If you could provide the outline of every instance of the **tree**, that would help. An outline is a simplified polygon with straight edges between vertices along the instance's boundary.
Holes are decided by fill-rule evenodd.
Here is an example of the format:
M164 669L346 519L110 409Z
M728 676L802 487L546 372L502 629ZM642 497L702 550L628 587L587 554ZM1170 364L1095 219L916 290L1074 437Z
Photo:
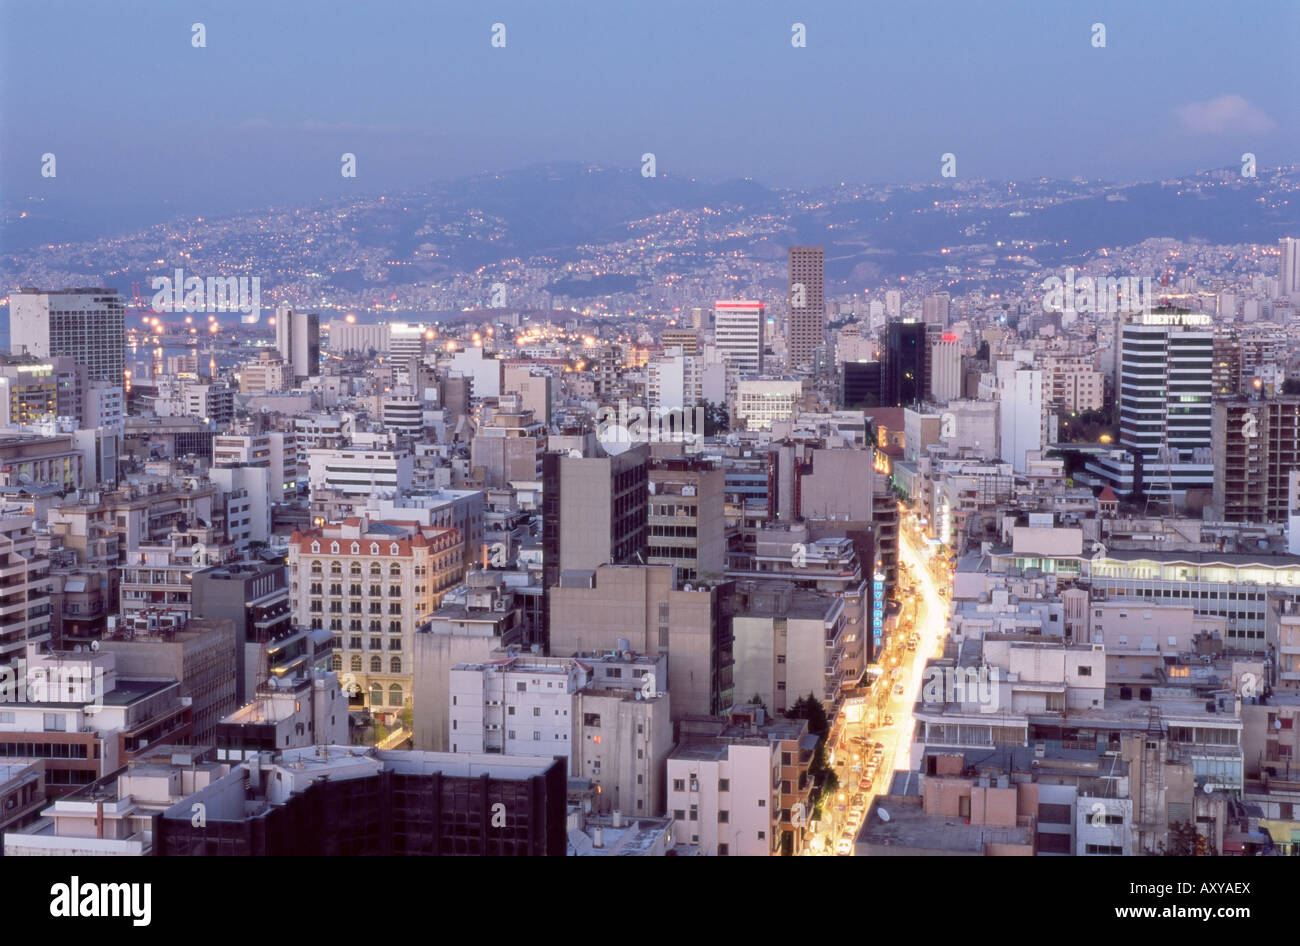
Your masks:
M729 416L725 404L709 401L704 401L704 436L716 436L729 431Z

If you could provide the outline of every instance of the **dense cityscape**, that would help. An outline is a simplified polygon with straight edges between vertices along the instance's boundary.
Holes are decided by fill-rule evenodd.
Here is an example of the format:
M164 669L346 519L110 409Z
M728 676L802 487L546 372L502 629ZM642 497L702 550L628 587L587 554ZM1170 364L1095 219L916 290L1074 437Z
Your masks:
M1289 136L1297 97L1204 91L1173 110L1175 135L1216 142L1214 163L1192 148L1157 173L1099 141L1088 176L1047 147L1039 175L987 175L977 160L945 151L907 177L848 180L816 150L836 140L810 108L808 175L757 174L740 149L634 153L621 165L585 137L555 160L524 120L492 169L353 182L373 152L327 154L334 184L308 199L227 193L206 212L122 213L55 188L83 171L72 136L22 159L41 184L13 184L13 144L0 146L0 385L0 861L51 917L115 917L148 927L153 909L189 910L159 857L247 857L249 890L285 881L278 856L1113 857L1091 900L1106 918L1258 919L1245 857L1300 857L1300 176ZM972 906L1019 889L1028 910L1065 878L1029 867L963 880ZM914 115L879 119L896 150L929 148L926 92L892 90ZM302 118L284 140L334 127L420 143L385 96L371 124ZM465 113L505 95L484 69L426 94L465 94ZM259 97L227 136L278 128L286 91ZM548 34L496 22L482 39L497 61ZM363 76L389 40L357 34L356 86L386 94L402 84ZM499 146L442 102L450 150ZM217 30L185 14L184 53L226 42ZM239 100L244 79L225 66L193 88ZM0 25L33 37L45 16L0 3ZM987 139L1015 139L1016 110L994 101ZM254 922L320 889L309 867L287 891ZM777 35L784 53L826 35L797 22ZM285 51L292 68L313 68L319 34ZM927 887L929 874L888 861L887 880ZM1106 23L1096 22L1078 45L1108 55ZM0 104L14 111L13 69L0 68ZM180 166L185 149L160 142L163 164ZM1113 98L1131 79L1088 79ZM775 83L819 81L781 65ZM587 119L549 116L571 138ZM679 65L705 87L710 66ZM67 129L92 128L69 104ZM693 173L722 159L734 174Z

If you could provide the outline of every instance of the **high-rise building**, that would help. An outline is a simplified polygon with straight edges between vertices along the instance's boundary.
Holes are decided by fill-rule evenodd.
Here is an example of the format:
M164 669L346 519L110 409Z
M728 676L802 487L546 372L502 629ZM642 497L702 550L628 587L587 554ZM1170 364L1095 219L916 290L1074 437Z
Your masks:
M788 250L789 308L789 362L792 367L812 365L814 351L824 344L825 326L824 283L824 247L796 246Z
M727 360L733 363L742 378L756 377L763 372L764 326L764 303L752 300L721 300L714 304L714 332L717 351Z
M1159 311L1137 315L1123 325L1120 343L1120 444L1129 458L1101 457L1089 461L1087 466L1121 493L1132 494L1140 483L1142 492L1153 498L1185 499L1187 490L1212 490L1214 477L1212 446L1212 407L1214 364L1214 335L1209 314Z
M922 323L894 321L888 324L886 347L883 360L881 405L892 407L909 406L924 399L928 389L928 379L926 375L926 327Z
M1027 472L1027 454L1043 450L1045 443L1043 425L1043 372L1032 364L1032 356L1027 352L1017 352L1017 359L997 362L997 380L1000 409L1000 453L1002 461L1010 464L1017 473Z
M69 356L86 366L89 379L120 385L124 382L125 356L124 306L116 290L101 288L86 288L52 291L23 288L14 293L10 300L10 351L15 354L27 354L42 358Z
M276 332L277 348L285 362L285 374L293 379L295 384L320 375L320 331L319 314L298 312L287 306L279 306L276 311Z
M1300 396L1281 396L1264 399L1240 397L1217 399L1213 405L1214 507L1224 521L1287 523L1290 510L1289 485L1292 472L1300 469Z
M1295 298L1300 296L1300 239L1288 237L1280 239L1279 246L1280 251L1279 272L1279 295Z
M930 340L931 355L930 362L929 395L935 401L941 403L960 398L962 385L962 348L957 336L953 334L943 333Z
M888 319L893 320L900 318L902 310L902 293L898 290L887 290L885 294L885 314Z
M939 292L927 296L923 299L922 320L926 325L934 325L944 329L948 328L949 322L950 294L946 292Z
M559 583L561 572L576 569L590 569L606 564L645 564L648 550L647 514L649 454L646 444L635 444L620 454L601 457L576 457L550 452L543 457L543 579L547 589Z

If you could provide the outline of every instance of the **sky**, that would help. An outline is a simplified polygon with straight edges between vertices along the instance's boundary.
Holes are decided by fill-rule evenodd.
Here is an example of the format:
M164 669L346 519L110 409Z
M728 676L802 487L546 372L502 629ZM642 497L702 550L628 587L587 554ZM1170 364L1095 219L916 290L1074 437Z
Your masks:
M899 3L743 0L384 2L225 0L0 0L0 207L9 212L34 197L96 225L151 223L179 213L209 213L421 188L424 183L559 160L640 169L642 154L654 153L658 172L720 180L748 177L775 187L938 180L942 154L953 153L959 178L1088 177L1119 181L1162 179L1213 167L1238 166L1247 151L1264 167L1300 161L1299 3L1295 0L1111 2L915 0ZM356 179L339 173L344 152L356 155ZM41 177L42 155L55 154L55 177ZM505 47L492 47L494 23L505 25ZM204 24L206 47L192 45L194 23ZM806 47L792 45L794 23L804 24ZM1105 48L1093 46L1096 22L1105 27Z

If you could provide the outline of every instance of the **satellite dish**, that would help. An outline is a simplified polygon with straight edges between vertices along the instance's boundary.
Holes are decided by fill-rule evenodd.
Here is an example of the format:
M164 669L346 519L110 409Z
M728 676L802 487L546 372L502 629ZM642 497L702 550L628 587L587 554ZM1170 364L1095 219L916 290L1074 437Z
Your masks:
M94 640L89 645L91 651L96 652L100 650L101 646L100 641Z
M887 822L891 820L891 816L889 814L886 810L882 808L878 808L878 814L880 818L883 822Z
M75 653L81 653L85 650L82 644L76 644L73 649Z
M602 430L598 437L598 441L607 454L614 456L618 455L629 449L632 445L631 437L627 429L619 425L611 425Z
M583 454L581 450L574 448L576 449L570 449L568 454L569 458L579 459L583 458Z

